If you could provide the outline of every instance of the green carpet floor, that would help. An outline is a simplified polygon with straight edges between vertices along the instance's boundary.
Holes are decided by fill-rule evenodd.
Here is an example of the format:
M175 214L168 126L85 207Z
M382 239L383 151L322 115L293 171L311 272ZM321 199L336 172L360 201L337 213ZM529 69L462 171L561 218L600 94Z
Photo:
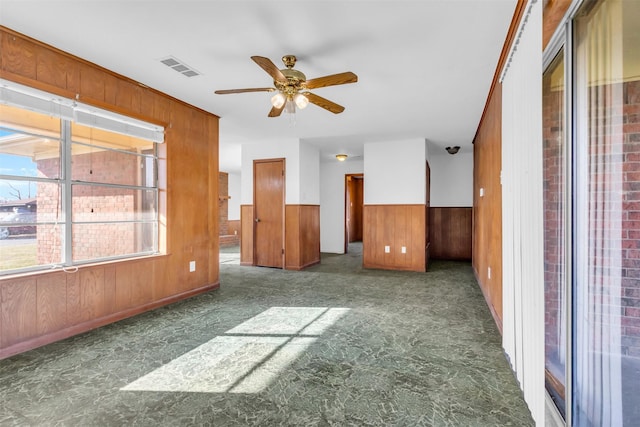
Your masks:
M323 255L321 264L301 272L239 266L231 248L224 251L220 289L57 343L0 361L0 425L32 426L457 426L530 426L534 424L500 346L500 336L467 262L434 262L427 274L362 269L360 248L356 244L347 255Z

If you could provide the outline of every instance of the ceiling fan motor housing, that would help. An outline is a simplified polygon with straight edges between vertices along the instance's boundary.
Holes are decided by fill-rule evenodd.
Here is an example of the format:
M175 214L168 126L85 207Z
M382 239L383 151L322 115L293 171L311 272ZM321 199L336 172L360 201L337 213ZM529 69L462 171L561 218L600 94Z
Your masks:
M274 84L279 91L287 95L293 95L297 93L304 88L304 84L306 81L306 76L301 72L297 70L287 68L280 70L285 77L286 77L287 81L286 83L275 81L274 80Z

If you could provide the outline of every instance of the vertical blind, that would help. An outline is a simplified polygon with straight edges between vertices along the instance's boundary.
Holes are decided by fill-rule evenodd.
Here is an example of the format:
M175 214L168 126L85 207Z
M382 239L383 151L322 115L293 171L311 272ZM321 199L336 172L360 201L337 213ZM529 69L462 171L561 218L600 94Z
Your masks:
M542 5L540 1L530 0L528 4L502 77L502 175L503 263L503 346L523 391L533 417L537 423L544 423L544 301L542 189L542 44Z

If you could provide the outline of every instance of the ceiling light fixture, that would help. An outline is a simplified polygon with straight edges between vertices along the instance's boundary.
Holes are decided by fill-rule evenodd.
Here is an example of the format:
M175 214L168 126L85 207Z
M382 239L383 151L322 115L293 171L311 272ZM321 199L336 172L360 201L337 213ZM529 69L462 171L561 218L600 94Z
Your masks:
M309 101L307 97L301 93L297 93L293 98L296 105L299 109L303 109L306 108L309 103Z
M283 106L287 100L285 96L281 93L278 93L271 98L271 102L272 106L279 109L279 108L283 107Z
M450 154L452 155L456 154L460 150L460 146L452 146L454 147L448 146L450 147L446 147L446 151Z
M337 160L342 162L346 160L348 156L347 154L338 154L335 156Z

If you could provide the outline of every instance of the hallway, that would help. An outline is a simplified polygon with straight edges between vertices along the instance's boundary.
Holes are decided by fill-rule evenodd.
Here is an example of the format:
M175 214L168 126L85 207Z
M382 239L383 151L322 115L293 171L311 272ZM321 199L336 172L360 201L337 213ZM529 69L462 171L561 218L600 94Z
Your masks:
M261 425L483 426L498 425L528 426L534 424L500 346L500 337L468 263L434 262L427 274L361 269L361 247L354 245L346 255L323 254L321 264L301 272L264 268L241 267L233 263L221 263L221 289L1 361L0 362L0 425L95 425L106 426L137 425Z

